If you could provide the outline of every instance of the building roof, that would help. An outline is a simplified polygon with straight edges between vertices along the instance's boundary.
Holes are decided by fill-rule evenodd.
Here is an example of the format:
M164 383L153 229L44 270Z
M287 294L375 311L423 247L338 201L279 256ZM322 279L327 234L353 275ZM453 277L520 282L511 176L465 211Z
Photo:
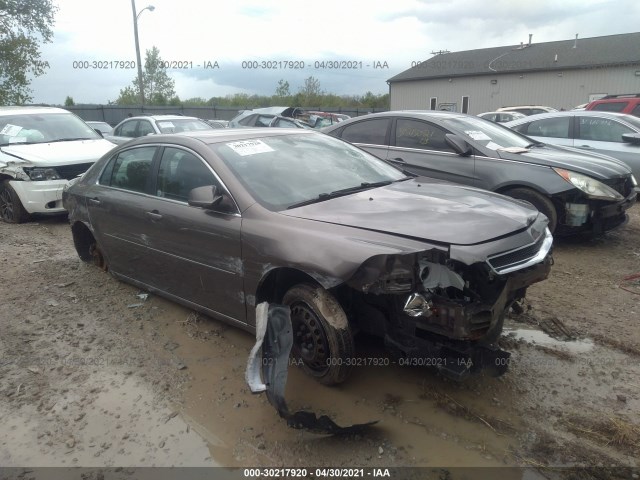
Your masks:
M615 35L539 43L496 47L439 54L389 79L389 83L417 80L482 75L495 75L501 73L514 73L538 71L573 69L601 68L609 66L640 65L640 32Z

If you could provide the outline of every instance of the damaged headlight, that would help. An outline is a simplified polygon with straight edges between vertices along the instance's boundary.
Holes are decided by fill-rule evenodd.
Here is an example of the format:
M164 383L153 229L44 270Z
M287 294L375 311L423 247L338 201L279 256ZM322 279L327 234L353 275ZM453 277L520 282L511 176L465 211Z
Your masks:
M624 197L612 188L597 180L585 175L559 168L553 168L553 170L565 180L580 190L587 194L590 198L613 201L614 200L622 200Z
M38 181L57 180L62 178L54 168L25 168L24 170L32 181Z

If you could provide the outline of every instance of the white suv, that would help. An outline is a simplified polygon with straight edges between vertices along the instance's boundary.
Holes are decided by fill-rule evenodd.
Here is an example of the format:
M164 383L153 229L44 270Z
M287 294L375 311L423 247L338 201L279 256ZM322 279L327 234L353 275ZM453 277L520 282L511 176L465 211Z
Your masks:
M0 107L0 217L6 223L21 223L27 221L31 214L52 214L65 212L62 203L62 190L69 180L84 173L90 166L116 145L103 139L100 135L77 116L63 109L48 107Z

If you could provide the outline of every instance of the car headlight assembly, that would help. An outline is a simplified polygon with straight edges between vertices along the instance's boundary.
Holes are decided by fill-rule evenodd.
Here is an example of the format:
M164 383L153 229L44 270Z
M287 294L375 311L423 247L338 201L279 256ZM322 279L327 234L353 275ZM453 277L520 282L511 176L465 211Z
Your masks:
M588 176L571 171L559 168L553 168L553 170L565 180L583 192L587 194L590 198L603 200L614 201L621 200L625 198L612 188L601 182Z
M62 178L54 168L31 168L24 170L32 181L38 181L57 180Z

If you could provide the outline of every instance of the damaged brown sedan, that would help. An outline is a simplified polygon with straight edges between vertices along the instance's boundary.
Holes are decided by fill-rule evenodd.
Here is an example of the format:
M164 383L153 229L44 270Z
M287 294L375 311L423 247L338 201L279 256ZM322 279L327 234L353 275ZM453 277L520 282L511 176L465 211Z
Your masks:
M547 277L551 264L552 237L547 228L547 219L529 204L478 189L407 174L344 141L311 131L280 129L244 129L143 137L112 150L63 193L76 248L83 261L96 261L115 277L255 333L257 304L264 303L289 305L293 335L293 355L302 360L304 370L326 385L345 381L355 362L354 334L362 332L381 337L393 354L435 366L443 373L459 379L487 367L497 373L505 371L509 354L495 347L508 308L524 297L528 286Z

